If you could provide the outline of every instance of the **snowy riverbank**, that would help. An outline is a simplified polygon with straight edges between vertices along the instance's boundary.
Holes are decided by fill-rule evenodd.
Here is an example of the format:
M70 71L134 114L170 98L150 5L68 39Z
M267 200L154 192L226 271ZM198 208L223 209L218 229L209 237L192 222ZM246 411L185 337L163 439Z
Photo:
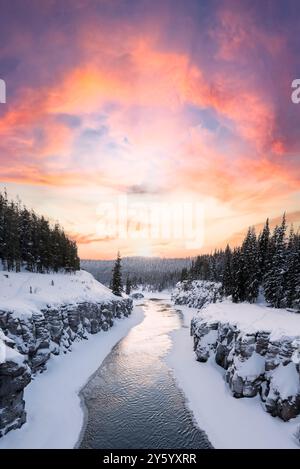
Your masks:
M79 395L80 390L86 383L90 377L94 373L117 342L123 338L131 328L140 323L143 318L143 310L136 306L129 318L123 319L116 319L113 327L106 332L102 331L94 335L89 335L89 339L73 343L72 352L65 355L53 356L47 364L47 371L36 376L34 380L25 388L25 396L27 415L27 421L22 428L9 433L0 439L0 449L9 448L13 449L26 448L72 448L76 445L84 420L84 414Z
M294 434L300 422L300 417L293 419L289 422L284 422L267 414L263 409L259 397L251 398L235 399L230 393L224 379L224 370L215 363L213 359L209 359L208 363L197 363L193 347L193 340L190 334L190 323L197 310L186 306L175 306L183 313L184 327L172 333L172 338L174 345L167 358L167 362L174 371L175 378L185 394L189 406L193 413L200 428L205 430L212 444L217 448L299 448Z

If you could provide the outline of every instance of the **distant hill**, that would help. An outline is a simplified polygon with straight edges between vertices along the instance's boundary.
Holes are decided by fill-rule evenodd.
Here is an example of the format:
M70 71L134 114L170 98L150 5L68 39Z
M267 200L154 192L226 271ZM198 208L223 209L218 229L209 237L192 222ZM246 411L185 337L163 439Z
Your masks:
M122 259L122 267L123 281L125 281L128 275L134 285L143 285L152 289L157 290L173 287L180 278L182 268L189 268L191 264L192 258L174 258L144 257L137 256L135 257L126 257ZM81 260L81 268L93 274L96 279L105 285L109 285L111 278L112 270L115 260Z

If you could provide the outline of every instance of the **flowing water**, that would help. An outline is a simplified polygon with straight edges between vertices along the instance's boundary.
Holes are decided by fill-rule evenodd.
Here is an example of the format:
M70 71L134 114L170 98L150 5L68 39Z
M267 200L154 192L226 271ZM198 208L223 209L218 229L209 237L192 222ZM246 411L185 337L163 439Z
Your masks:
M165 300L150 299L144 301L142 306L145 312L144 320L129 332L127 336L116 345L82 391L81 394L87 410L87 416L80 447L85 448L122 449L191 448L207 448L211 447L205 433L198 428L191 413L187 408L184 397L164 359L172 344L169 334L173 330L183 327L179 313Z

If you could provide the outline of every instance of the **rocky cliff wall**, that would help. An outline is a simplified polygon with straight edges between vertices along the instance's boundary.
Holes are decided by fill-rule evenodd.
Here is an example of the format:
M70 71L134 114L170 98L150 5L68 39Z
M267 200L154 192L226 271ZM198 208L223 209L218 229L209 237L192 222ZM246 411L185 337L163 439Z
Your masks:
M286 421L300 414L300 372L299 368L300 356L300 336L285 336L274 338L269 330L254 330L250 333L242 330L235 324L223 321L206 320L204 314L195 316L191 324L191 333L194 339L194 348L197 359L201 362L206 362L211 356L225 371L225 379L232 394L235 398L253 397L259 395L266 411L272 415L277 416Z
M0 311L0 437L12 429L19 428L26 420L25 403L23 397L24 388L30 381L33 374L44 371L51 354L57 355L71 350L74 340L88 339L88 333L94 334L102 330L106 331L113 325L114 319L130 315L133 301L129 298L117 300L112 300L100 303L86 302L75 304L65 304L58 307L50 307L43 309L39 313L14 316L14 312Z

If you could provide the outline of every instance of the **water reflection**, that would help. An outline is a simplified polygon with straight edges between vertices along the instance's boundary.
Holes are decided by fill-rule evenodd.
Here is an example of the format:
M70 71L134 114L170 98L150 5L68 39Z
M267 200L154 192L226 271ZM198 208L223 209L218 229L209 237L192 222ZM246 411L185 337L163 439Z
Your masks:
M205 434L197 428L191 414L186 407L182 393L177 387L171 372L163 359L172 344L169 333L181 326L180 317L173 307L162 300L145 300L143 307L145 312L145 320L129 332L128 336L119 342L105 360L102 365L84 389L82 393L88 412L88 418L81 445L84 448L105 448L109 449L142 448L206 448L210 446Z

